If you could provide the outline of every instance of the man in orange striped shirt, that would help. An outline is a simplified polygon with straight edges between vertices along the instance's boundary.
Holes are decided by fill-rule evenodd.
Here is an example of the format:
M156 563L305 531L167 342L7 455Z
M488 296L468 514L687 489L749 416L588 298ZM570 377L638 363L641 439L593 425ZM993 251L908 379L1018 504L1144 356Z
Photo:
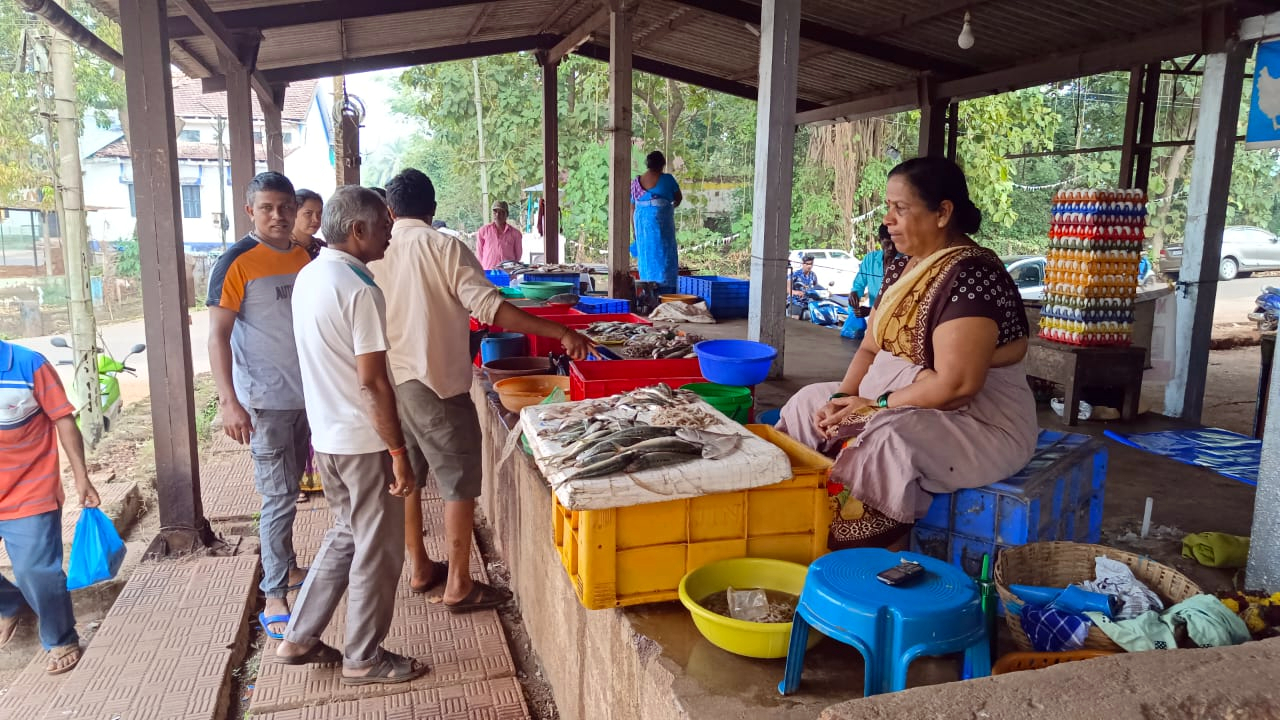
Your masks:
M58 439L68 454L78 494L83 507L98 507L100 500L88 476L82 436L76 424L74 410L49 362L37 352L0 340L0 536L13 563L14 583L0 575L0 648L12 639L23 611L30 609L38 616L40 640L49 655L46 672L57 675L73 668L82 656L63 564L61 519L64 497L59 470Z

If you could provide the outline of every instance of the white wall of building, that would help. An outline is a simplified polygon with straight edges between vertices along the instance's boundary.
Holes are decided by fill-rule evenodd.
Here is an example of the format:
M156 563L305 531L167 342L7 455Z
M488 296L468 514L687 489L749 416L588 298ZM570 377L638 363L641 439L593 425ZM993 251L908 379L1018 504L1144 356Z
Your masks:
M88 220L91 240L112 242L133 237L136 221L130 206L130 188L132 181L132 163L126 158L90 156L83 161L85 180L85 205L89 207ZM328 198L335 188L335 174L330 158L329 140L318 104L314 100L304 122L284 122L281 127L285 135L285 172L298 188L309 188ZM216 218L221 211L218 161L214 160L179 159L179 181L183 186L199 187L198 191L180 190L180 201L183 193L199 192L199 207L184 207L183 242L194 250L220 249L223 237ZM216 146L217 120L210 118L182 118L179 151L184 144L197 142ZM228 225L234 226L234 213L244 212L244 199L230 184L229 148L224 166L227 183L225 197ZM237 240L232 229L228 229L226 239L228 246ZM262 123L255 123L255 134L262 133ZM258 171L266 171L266 163L258 163Z

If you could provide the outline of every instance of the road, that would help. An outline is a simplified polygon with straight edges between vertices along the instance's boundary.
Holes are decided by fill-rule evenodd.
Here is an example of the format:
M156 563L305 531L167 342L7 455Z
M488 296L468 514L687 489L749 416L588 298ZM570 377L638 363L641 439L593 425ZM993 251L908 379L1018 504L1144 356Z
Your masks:
M134 344L146 342L144 320L139 319L121 323L99 325L99 333L105 346L120 360ZM127 404L149 396L149 377L148 352L130 358L128 365L136 369L136 375L121 374L120 381L122 399ZM190 331L194 374L206 373L210 370L207 350L208 328L208 313L205 309L192 310ZM70 358L70 351L54 347L50 343L52 336L20 339L12 341L44 354L51 362ZM70 368L66 366L58 366L59 372L64 378L64 385Z
M1263 277L1253 276L1219 283L1214 315L1215 324L1242 323L1250 323L1246 315L1254 310L1256 298L1267 285L1280 287L1280 277Z

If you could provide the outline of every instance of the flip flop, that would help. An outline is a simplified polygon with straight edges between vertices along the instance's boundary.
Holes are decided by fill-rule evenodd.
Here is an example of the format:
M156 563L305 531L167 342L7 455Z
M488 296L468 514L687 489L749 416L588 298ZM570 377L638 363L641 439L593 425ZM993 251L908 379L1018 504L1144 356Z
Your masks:
M49 661L46 667L46 673L50 675L59 675L70 671L76 667L83 656L83 651L78 643L73 645L69 645L52 648L49 652ZM57 666L61 661L70 656L74 656L70 663L61 667Z
M408 682L425 675L430 669L426 664L414 659L383 650L382 656L367 675L356 677L342 676L342 684L350 686L381 684L398 684Z
M266 616L264 612L260 612L258 616L259 621L266 635L273 639L282 640L284 637L283 633L275 633L270 630L270 625L275 624L283 623L287 624L291 618L290 614Z
M463 600L456 603L442 603L451 613L460 614L498 607L511 599L512 595L509 591L500 589L478 581L473 581L473 588Z
M432 570L430 580L424 585L418 586L410 582L409 586L411 591L415 593L425 593L439 586L447 581L449 564L444 561L431 561Z
M336 649L322 642L317 641L313 646L304 653L300 655L288 657L276 655L276 663L291 666L314 665L325 667L335 667L343 662L343 654Z

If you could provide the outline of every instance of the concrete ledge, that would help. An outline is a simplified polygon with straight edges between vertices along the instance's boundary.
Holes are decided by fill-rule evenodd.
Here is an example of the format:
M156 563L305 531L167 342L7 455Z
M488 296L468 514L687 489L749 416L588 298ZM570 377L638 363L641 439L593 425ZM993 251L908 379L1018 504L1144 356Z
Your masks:
M783 661L750 660L724 652L702 638L682 605L672 602L590 612L581 606L553 543L551 491L528 456L517 450L503 467L496 466L509 432L478 386L472 398L479 404L485 433L485 490L480 506L493 531L494 543L511 572L511 581L529 637L553 691L561 718L568 720L662 720L722 718L750 718L754 720L814 719L827 706L861 694L862 664L856 650L835 642L823 642L811 652L812 663L805 673L805 693L796 697L781 698L775 689L783 674ZM940 661L943 681L957 678L959 667L950 659ZM912 683L928 683L929 663L920 662L920 673L912 672Z
M821 716L822 720L934 720L938 718L1036 718L1040 720L1091 718L1132 718L1144 720L1266 720L1280 718L1280 697L1275 690L1280 679L1280 638L1227 648L1133 653L921 689L847 702L827 709Z

